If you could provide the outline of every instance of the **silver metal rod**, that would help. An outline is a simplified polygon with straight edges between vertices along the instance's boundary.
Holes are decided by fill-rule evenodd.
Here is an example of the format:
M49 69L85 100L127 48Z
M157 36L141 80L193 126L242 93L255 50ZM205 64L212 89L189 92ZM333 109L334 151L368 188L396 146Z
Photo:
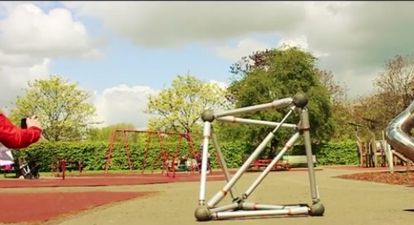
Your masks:
M211 123L207 121L205 123L204 121L203 136L203 143L202 158L201 169L200 184L199 203L200 206L204 205L205 203L206 183L207 167L208 147L211 131Z
M276 205L262 204L256 203L244 202L241 207L242 207L243 210L270 210L285 209L292 208L303 207L303 205Z
M233 210L239 207L239 204L237 203L231 203L233 204L226 205L219 207L210 209L210 213L220 212L224 211Z
M214 130L212 127L211 131L212 141L213 145L216 150L219 163L222 169L225 176L226 181L229 182L230 178L230 174L228 170L227 165L224 159L224 157L221 150L216 136L214 132ZM232 199L234 199L235 198L231 189L229 191L231 195Z
M319 195L317 190L315 174L314 166L313 161L313 157L310 138L310 129L309 118L307 108L302 108L300 114L300 128L303 133L305 149L306 153L308 168L308 173L310 182L310 186L312 201L315 203L319 202Z
M222 112L216 113L214 115L215 118L242 113L251 112L257 111L270 108L284 108L290 105L293 101L293 99L291 98L285 98L283 99L275 100L275 101L268 103L251 106L245 107L240 108L226 111Z
M305 214L309 214L309 208L307 207L299 207L295 208L291 208L276 210L264 210L244 211L240 211L222 212L218 212L213 214L213 218L216 219L227 219L239 217L263 216L282 215L292 215Z
M235 123L249 124L260 125L264 125L274 127L278 126L281 123L269 121L265 121L249 119L240 118L232 116L223 116L225 117L220 117L216 119L219 121ZM283 124L280 126L288 128L293 128L293 129L297 128L297 125L295 124Z
M382 141L381 142L383 147L387 160L389 168L390 173L394 173L394 169L393 154L391 148L391 146L384 140Z
M259 176L253 183L246 191L242 196L243 199L247 199L251 194L263 180L269 173L274 166L282 157L287 150L291 147L292 147L295 142L296 142L300 135L299 132L297 132L290 138L283 148Z
M211 208L215 206L220 200L222 200L227 193L230 188L234 186L234 185L242 175L248 168L253 161L257 158L269 142L274 138L274 134L281 126L286 120L294 110L294 106L285 116L281 121L281 125L280 123L273 131L268 134L262 142L254 151L250 156L239 169L226 184L223 188L223 189L216 193L211 200L207 204L209 208Z
M223 189L216 193L213 197L208 203L208 207L214 207L220 200L224 198L228 191L237 181L247 169L253 160L255 160L257 157L262 151L266 146L269 141L275 136L272 132L268 134L264 140L256 149L245 162L226 184L223 188Z

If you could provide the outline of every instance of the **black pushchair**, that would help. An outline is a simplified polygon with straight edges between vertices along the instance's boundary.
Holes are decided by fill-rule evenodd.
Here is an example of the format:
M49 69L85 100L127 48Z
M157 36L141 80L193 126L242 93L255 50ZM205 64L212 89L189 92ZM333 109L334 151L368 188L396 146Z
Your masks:
M39 170L39 165L33 160L28 161L30 162L26 162L26 160L18 160L18 162L16 162L16 167L15 165L16 171L16 177L18 178L22 176L25 178L23 179L37 179L40 177Z

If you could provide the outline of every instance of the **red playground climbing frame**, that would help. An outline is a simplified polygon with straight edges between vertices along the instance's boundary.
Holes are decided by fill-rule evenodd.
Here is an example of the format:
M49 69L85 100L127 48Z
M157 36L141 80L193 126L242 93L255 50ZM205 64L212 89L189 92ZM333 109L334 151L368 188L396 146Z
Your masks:
M152 162L152 172L155 165L161 161L162 169L162 174L175 178L175 174L178 162L179 162L181 151L181 147L183 139L187 141L188 147L188 151L184 157L189 158L195 159L197 152L194 147L193 139L190 133L182 133L162 132L147 130L123 129L114 129L111 134L109 145L106 154L105 171L106 175L112 163L113 154L114 150L114 146L118 139L117 137L121 134L121 141L123 144L126 155L129 170L132 171L133 169L133 165L131 159L131 152L128 141L128 133L143 133L147 135L144 152L144 157L143 161L141 165L141 172L144 173L148 163L148 154L150 150L151 144L153 139L156 138L159 144L160 149L159 153ZM174 137L178 140L174 151L172 152L167 150L165 146L164 140L166 136ZM194 165L191 170L193 171L197 169Z

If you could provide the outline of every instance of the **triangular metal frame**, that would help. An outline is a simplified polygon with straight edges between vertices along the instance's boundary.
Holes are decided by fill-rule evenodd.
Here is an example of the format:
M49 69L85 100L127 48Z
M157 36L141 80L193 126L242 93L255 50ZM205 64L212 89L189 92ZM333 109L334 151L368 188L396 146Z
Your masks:
M203 140L202 161L200 181L199 206L195 211L195 216L198 221L205 221L213 219L226 219L244 217L288 215L303 215L322 216L324 212L324 207L319 198L319 193L317 189L310 137L310 130L308 110L306 106L308 102L307 97L303 94L298 93L292 98L287 98L281 99L268 103L239 108L222 112L216 113L211 110L206 110L201 117L204 123L203 132ZM300 136L303 136L306 153L312 203L311 207L307 204L285 205L276 205L260 204L247 202L248 198L268 174L276 163L280 160L286 151L298 140ZM229 172L212 125L213 120L227 122L269 126L274 128L257 147L232 177ZM295 132L287 142L281 151L275 156L271 162L244 193L240 197L236 197L233 192L232 188L247 170L249 166L260 154L266 146L275 136L275 133L282 127L295 129ZM217 192L207 203L206 199L207 163L208 146L210 139L217 153L221 167L224 173L227 182L222 189ZM280 122L267 121L248 119L236 117L233 115L269 109L272 108L276 109L287 108L291 109ZM285 121L294 112L298 112L300 120L297 124L286 124ZM229 204L217 207L217 206L223 199L229 192L233 201Z

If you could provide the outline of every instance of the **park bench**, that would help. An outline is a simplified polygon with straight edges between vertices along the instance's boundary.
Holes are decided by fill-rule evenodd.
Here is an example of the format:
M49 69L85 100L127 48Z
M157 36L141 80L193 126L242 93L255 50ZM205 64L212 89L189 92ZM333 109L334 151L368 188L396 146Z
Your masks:
M293 167L297 166L298 167L303 166L307 166L307 156L305 155L285 155L284 157L283 155L283 160L287 162L286 163L290 166ZM314 155L312 157L314 165L316 162L316 156Z
M306 167L307 165L307 159L306 155L284 155L281 161L280 159L271 170L288 170L292 167L302 167L302 166ZM269 165L272 160L270 159L257 159L250 164L249 169L251 171L256 171L261 170L265 168ZM316 164L316 157L314 154L312 158L313 159L313 163Z
M63 180L65 176L65 172L67 171L71 172L73 170L75 171L76 169L79 173L80 176L83 170L86 165L85 164L82 160L67 160L63 159L65 160L59 160L55 162L55 163L51 165L51 171L55 176L60 177L61 176Z
M249 167L249 170L254 171L252 170L256 171L261 170L265 168L271 163L272 159L257 159L252 162ZM279 160L274 166L272 169L273 170L288 170L289 168L288 164L284 161Z

